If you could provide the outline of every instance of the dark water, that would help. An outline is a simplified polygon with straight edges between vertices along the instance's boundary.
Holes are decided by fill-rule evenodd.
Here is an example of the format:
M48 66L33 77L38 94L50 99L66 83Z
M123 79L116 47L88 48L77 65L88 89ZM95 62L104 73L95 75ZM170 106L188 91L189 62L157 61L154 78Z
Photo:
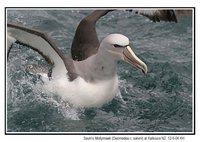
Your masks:
M39 54L31 50L26 47L15 44L11 52L7 66L7 131L10 132L192 132L192 105L193 96L192 93L192 86L193 82L192 77L192 16L183 16L178 18L179 23L153 23L144 17L135 15L131 13L123 11L116 11L110 13L101 19L97 24L97 32L100 39L111 33L121 33L129 37L132 46L135 52L148 66L148 74L144 75L139 71L123 62L119 62L118 71L120 82L120 89L124 101L118 98L113 99L113 101L105 105L101 108L83 109L70 108L67 104L58 97L47 94L37 89L37 85L42 83L38 76L28 74L25 70L25 65L31 63L46 64ZM20 23L28 27L41 30L48 33L54 39L56 43L66 54L70 53L71 42L76 28L81 19L91 11L77 11L55 10L48 11L40 10L20 10L14 11L8 10L7 21L15 23Z

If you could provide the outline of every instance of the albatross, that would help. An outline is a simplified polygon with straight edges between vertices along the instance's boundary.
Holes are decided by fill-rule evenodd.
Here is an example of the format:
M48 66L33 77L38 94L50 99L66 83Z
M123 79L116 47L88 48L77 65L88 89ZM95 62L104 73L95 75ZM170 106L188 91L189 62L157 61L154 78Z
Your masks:
M44 83L43 88L52 93L59 95L64 100L75 107L99 107L111 101L119 92L117 70L117 61L124 61L141 70L145 75L147 72L147 65L140 59L136 55L130 45L129 38L121 34L111 34L107 36L100 42L99 42L96 31L96 23L100 18L113 10L96 10L81 20L76 30L74 38L71 47L71 57L64 54L47 34L37 30L14 24L8 23L7 26L7 46L8 50L7 54L8 56L13 43L23 44L41 54L52 67L51 69L46 69L39 65L27 65L28 70L40 74ZM177 22L176 16L173 10L154 10L140 11L136 10L135 13L145 16L155 22L164 21L173 21Z

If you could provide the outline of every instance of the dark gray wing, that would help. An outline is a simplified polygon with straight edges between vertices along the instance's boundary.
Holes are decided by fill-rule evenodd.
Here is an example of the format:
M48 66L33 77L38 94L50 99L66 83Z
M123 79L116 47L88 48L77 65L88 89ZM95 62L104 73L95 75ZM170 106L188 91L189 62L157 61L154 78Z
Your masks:
M97 53L99 45L100 44L96 33L96 23L101 17L105 15L110 11L113 11L111 10L96 10L82 20L79 24L76 30L76 31L71 47L71 53L73 60L80 61L81 61L91 56L92 55Z
M138 14L142 15L146 17L147 17L154 22L166 21L173 22L171 21L176 22L177 22L176 14L175 14L174 10L135 10L135 13Z
M54 66L53 71L54 73L59 74L65 74L68 72L69 76L70 74L70 79L72 79L76 78L75 68L74 68L73 64L73 60L65 56L57 47L54 42L50 39L48 35L39 31L27 28L22 26L11 24L7 24L7 44L8 42L7 46L11 46L11 41L16 42L21 44L26 45L32 49L36 51L44 57L48 63ZM9 55L9 49L8 51L8 57Z

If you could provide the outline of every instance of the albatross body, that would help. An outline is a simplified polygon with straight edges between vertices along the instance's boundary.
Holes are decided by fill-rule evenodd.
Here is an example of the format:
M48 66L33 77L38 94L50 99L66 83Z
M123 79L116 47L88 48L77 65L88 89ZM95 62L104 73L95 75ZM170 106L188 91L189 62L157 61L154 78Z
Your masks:
M118 79L117 75L116 75L111 78L108 79L95 82L88 82L86 81L81 77L76 78L74 81L70 81L61 77L61 76L49 82L45 82L43 86L47 90L52 93L57 94L62 97L62 99L68 102L75 107L100 107L104 104L107 103L113 99L117 94L119 90L118 89Z
M82 20L77 28L72 45L72 59L61 52L49 37L49 36L39 31L27 28L22 26L11 24L7 24L7 36L8 56L11 45L15 42L26 45L41 54L52 67L52 68L41 74L44 82L43 87L48 91L58 95L75 107L100 107L104 104L112 100L119 92L118 86L117 65L117 61L122 60L143 71L143 73L147 73L147 65L136 56L129 44L129 39L125 36L121 34L111 34L104 38L100 43L97 38L95 26L96 22L103 16L113 10L96 10ZM156 12L157 16L156 20L164 20L169 19L168 21L176 21L176 18L173 12L165 10L169 13L168 18L164 17L166 13L159 15L157 10ZM29 65L29 69L37 70L42 67L35 65ZM152 10L150 13L153 14ZM141 12L141 14L145 12Z

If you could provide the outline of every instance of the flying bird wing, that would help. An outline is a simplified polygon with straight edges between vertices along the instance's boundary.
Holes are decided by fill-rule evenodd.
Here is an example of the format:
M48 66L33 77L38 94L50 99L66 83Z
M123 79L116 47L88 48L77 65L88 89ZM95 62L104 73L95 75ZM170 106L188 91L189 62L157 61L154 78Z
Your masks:
M135 13L138 14L142 15L148 18L154 22L166 21L173 22L177 22L176 14L175 14L174 10L135 10Z

